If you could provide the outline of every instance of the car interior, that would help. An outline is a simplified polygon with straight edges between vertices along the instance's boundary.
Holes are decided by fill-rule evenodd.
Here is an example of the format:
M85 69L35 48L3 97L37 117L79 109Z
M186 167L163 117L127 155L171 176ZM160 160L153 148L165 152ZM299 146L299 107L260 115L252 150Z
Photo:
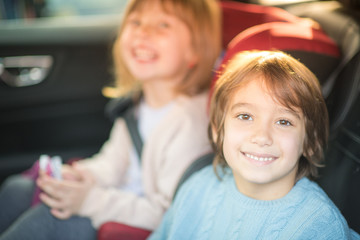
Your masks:
M22 24L14 20L7 22L0 22L0 79L0 110L1 114L0 123L1 136L0 141L0 180L3 181L6 176L23 171L28 168L38 159L41 154L60 155L64 160L74 157L87 157L97 152L108 136L112 123L104 114L104 108L109 99L102 95L101 89L111 81L111 45L116 33L118 18L105 19L97 18L87 22L74 19L68 20L56 19L46 22L41 20L26 24ZM43 66L46 57L48 66Z
M104 96L102 89L112 83L111 48L121 16L113 16L109 18L96 17L84 22L73 19L68 22L62 20L45 22L39 21L27 26L12 22L0 27L0 183L8 176L28 169L42 154L59 155L65 160L88 157L97 152L108 137L114 117L121 115L118 111L123 109L124 102ZM320 81L330 117L330 138L325 153L325 166L320 169L320 177L317 181L341 211L351 228L360 233L360 190L360 54L360 2L356 0L342 0L320 1L305 0L293 1L241 1L225 0L219 2L223 15L223 53L219 67L214 75L213 84L225 63L239 51L254 49L266 50L277 49L286 52L299 59L313 71ZM107 222L98 231L98 240L125 239L144 239L151 233L145 229L141 229L114 222ZM205 166L211 164L214 154L210 153L198 159L189 167L180 180L174 195L183 183L193 174Z
M309 2L283 7L249 5L232 1L222 1L221 6L223 10L223 42L226 49L217 74L221 74L222 64L226 64L229 59L239 51L255 49L264 50L277 49L288 53L297 58L312 70L319 79L328 108L330 119L330 140L325 153L326 166L320 169L320 177L317 181L339 208L348 222L349 226L359 233L360 229L360 209L357 205L360 195L358 190L360 154L359 149L360 140L359 109L359 101L360 79L358 74L359 37L359 13L338 1ZM114 239L127 232L132 234L139 239L144 239L150 232L113 222L103 224L98 233L99 239ZM195 161L186 171L180 181L174 195L183 183L195 172L212 163L214 153L209 153ZM305 21L310 18L320 24L321 30ZM219 76L214 75L213 83ZM293 28L299 29L295 34ZM298 27L299 21L303 23ZM252 25L251 19L255 19ZM245 22L250 25L243 24Z

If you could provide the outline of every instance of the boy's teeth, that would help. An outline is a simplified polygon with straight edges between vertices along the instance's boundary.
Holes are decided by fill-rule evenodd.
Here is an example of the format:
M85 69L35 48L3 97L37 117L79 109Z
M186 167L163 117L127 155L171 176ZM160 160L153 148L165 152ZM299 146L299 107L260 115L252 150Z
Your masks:
M274 159L271 157L260 157L254 156L250 154L246 153L245 155L248 157L257 161L263 161L261 162L267 161L271 161Z

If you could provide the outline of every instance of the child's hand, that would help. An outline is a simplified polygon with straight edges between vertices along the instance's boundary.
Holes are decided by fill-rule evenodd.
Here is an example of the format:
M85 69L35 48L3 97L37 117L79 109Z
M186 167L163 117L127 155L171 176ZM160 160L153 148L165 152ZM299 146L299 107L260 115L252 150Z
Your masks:
M79 181L81 180L81 176L79 175L79 171L76 170L72 165L64 164L63 166L62 164L62 169L61 174L62 172L62 178L65 180L70 180Z
M43 192L39 196L42 201L51 208L51 213L56 217L60 219L65 219L70 218L73 214L77 213L90 189L94 186L95 181L91 173L79 168L75 163L74 166L69 169L73 175L70 176L77 176L76 181L73 179L64 179L60 181L53 178L47 175L43 172L40 172L40 176L38 180L37 179L37 184Z

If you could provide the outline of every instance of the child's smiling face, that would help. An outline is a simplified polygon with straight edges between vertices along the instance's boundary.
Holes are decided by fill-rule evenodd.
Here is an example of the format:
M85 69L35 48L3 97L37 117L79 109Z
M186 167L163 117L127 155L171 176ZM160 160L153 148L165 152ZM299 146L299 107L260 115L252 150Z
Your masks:
M151 80L168 80L179 83L186 75L189 70L189 66L196 63L197 56L194 54L192 43L192 36L188 26L173 14L165 12L159 1L150 1L143 4L137 9L130 14L124 23L124 27L121 38L121 46L123 58L131 73L139 80L144 82Z
M276 102L268 91L262 77L255 77L243 86L236 90L229 101L228 110L225 117L223 150L225 159L233 172L237 187L244 194L257 199L267 200L276 199L285 196L294 185L298 166L298 161L303 152L303 148L305 136L305 122L302 112L298 109L293 111Z

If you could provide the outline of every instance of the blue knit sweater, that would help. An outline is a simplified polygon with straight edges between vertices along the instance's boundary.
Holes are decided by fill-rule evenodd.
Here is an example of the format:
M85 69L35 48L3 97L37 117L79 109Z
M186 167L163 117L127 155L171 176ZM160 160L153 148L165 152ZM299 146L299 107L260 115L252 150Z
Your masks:
M252 199L240 193L237 189L232 174L226 174L220 182L215 175L213 169L211 165L197 173L182 187L173 204L165 215L160 227L151 235L150 239L194 240L247 239L268 239L272 240L307 239L311 240L348 239L360 239L359 235L350 229L340 212L318 185L306 178L301 179L286 196L278 200L266 201Z

